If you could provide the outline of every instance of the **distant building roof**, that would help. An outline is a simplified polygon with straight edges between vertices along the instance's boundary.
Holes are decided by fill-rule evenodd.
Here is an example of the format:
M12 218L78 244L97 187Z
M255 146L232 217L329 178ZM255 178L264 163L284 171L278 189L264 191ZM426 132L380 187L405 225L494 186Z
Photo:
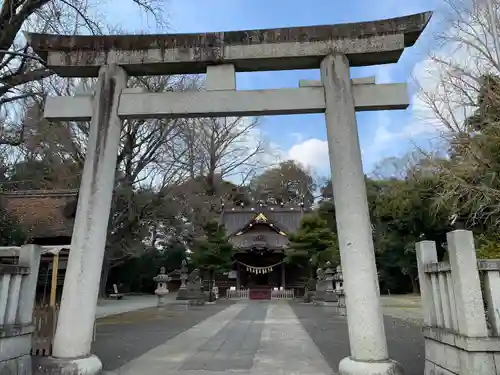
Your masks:
M71 237L74 221L78 191L76 190L32 190L28 191L0 192L0 198L6 210L11 214L16 217L23 229L30 238L34 239L60 237Z
M278 225L278 227L288 233L291 233L297 230L300 224L301 219L306 211L299 206L274 206L240 207L236 206L234 207L225 207L221 215L221 222L224 226L228 235L232 234L244 228L262 212L268 220Z

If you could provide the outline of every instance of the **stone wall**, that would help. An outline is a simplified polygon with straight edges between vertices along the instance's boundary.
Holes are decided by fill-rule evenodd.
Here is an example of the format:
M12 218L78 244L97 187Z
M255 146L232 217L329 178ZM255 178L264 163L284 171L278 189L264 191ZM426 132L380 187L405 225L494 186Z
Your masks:
M32 335L34 328L32 323L34 304L40 259L40 248L34 245L27 245L19 248L18 265L7 264L0 264L0 374L19 375L26 375L31 374L31 361Z
M500 260L477 260L472 232L462 230L458 230L447 234L449 262L438 262L436 247L434 241L420 241L416 246L418 269L425 326L423 330L425 341L425 374L461 375L466 374L482 375L497 374L500 367L500 286ZM482 281L485 288L480 287Z

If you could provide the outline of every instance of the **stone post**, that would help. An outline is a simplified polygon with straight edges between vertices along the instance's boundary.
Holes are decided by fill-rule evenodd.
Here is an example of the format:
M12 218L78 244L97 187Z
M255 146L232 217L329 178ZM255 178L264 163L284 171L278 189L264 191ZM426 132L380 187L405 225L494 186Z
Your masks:
M17 312L17 323L24 325L31 324L33 319L33 312L35 304L35 299L40 265L41 249L38 245L29 245L23 245L20 250L18 264L22 266L26 266L30 268L30 274L23 277L21 283L20 295Z
M117 65L105 65L100 68L93 101L93 109L86 157L80 189L76 217L72 236L71 247L65 278L60 311L54 341L53 356L59 359L59 368L50 369L53 374L70 369L76 373L89 374L100 373L102 365L98 357L90 355L101 272L116 171L116 166L122 122L118 115L118 105L121 92L127 85L127 73Z
M339 365L339 374L402 374L402 367L395 362L389 360L381 307L371 228L357 127L353 94L348 61L346 55L336 54L327 56L320 65L322 83L325 91L326 108L325 113L335 208L339 241L344 279L344 287L347 298L346 302L349 313L347 317L351 356L343 359Z
M153 281L157 282L157 287L155 291L155 295L156 294L158 298L158 302L157 307L161 307L165 306L165 297L169 292L167 283L170 281L170 278L166 273L165 267L161 267L159 275L155 276Z
M436 247L434 241L422 241L417 243L416 244L416 251L418 275L419 281L421 302L424 318L425 325L430 326L437 326L437 321L436 312L434 308L434 303L431 278L425 273L425 265L439 261L438 260Z
M447 233L447 238L449 258L453 280L454 295L457 308L458 328L461 335L468 337L488 337L488 332L484 306L483 302L479 272L477 266L477 261L473 235L472 231L462 230L457 230Z

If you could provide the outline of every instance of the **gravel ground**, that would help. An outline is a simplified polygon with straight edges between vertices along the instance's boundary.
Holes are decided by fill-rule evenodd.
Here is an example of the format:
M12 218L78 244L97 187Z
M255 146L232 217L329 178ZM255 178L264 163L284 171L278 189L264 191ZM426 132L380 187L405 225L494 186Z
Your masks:
M380 296L384 314L397 318L409 321L417 325L422 325L423 321L423 316L420 295L393 295L389 296Z

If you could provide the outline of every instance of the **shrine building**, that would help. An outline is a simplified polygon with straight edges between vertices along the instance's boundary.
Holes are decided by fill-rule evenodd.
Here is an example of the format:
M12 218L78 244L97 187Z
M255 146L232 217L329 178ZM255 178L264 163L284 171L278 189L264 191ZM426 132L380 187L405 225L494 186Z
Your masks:
M234 257L233 268L228 277L228 286L234 286L237 290L244 289L249 289L251 295L261 294L260 298L266 298L272 289L294 289L296 295L303 293L305 280L302 269L294 265L285 263L285 250L289 244L288 235L298 229L302 218L307 211L300 205L275 205L271 206L260 204L254 206L239 206L225 207L221 213L221 222L224 226L230 242L234 247L236 252Z

